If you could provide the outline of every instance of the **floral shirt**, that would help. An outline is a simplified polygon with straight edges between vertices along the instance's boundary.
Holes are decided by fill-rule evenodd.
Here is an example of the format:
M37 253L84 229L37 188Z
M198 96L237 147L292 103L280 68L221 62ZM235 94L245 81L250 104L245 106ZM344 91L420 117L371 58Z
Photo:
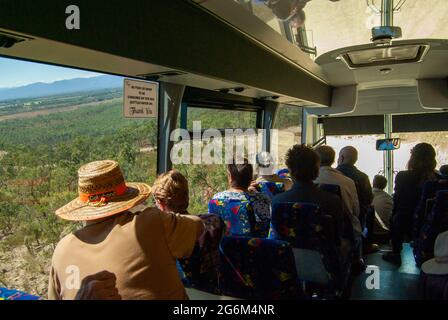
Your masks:
M254 213L256 226L255 227L261 234L265 234L269 231L271 215L271 201L269 197L261 193L240 192L224 191L219 193L215 194L212 200L222 200L220 201L230 200L249 201L253 209Z

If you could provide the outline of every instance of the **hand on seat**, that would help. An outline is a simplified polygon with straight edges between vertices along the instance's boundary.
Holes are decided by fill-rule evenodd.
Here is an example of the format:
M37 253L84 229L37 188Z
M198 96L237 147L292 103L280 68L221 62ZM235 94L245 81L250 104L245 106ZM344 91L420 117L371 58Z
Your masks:
M116 277L114 274L107 271L103 271L96 274L90 275L83 279L80 290L78 292L74 300L121 300L121 296L120 296L116 287Z

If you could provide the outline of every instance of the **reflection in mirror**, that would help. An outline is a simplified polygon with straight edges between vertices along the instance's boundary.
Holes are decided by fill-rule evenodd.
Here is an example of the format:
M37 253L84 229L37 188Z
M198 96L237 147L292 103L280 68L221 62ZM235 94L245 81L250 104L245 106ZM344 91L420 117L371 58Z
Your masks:
M401 140L398 138L394 138L392 139L380 139L376 141L376 150L379 151L384 151L395 150L399 149L401 144Z

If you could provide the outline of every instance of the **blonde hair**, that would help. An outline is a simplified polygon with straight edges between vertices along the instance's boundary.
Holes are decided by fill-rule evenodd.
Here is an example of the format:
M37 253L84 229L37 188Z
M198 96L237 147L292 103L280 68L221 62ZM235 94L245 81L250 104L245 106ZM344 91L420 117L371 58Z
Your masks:
M159 176L154 183L152 191L155 199L160 201L170 209L174 212L183 214L187 213L187 209L189 205L189 194L188 181L179 171L173 170Z

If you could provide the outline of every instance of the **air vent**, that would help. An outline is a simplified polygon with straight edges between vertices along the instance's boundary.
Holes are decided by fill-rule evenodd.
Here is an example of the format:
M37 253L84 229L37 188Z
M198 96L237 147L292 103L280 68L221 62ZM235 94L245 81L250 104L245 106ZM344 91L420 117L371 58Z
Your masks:
M8 49L12 47L18 43L30 40L32 40L32 38L15 34L3 31L0 31L0 48L4 48Z
M429 49L429 45L401 45L399 46L391 46L377 47L370 49L361 50L348 52L342 55L343 61L347 64L349 68L354 69L367 67L409 63L421 62Z

